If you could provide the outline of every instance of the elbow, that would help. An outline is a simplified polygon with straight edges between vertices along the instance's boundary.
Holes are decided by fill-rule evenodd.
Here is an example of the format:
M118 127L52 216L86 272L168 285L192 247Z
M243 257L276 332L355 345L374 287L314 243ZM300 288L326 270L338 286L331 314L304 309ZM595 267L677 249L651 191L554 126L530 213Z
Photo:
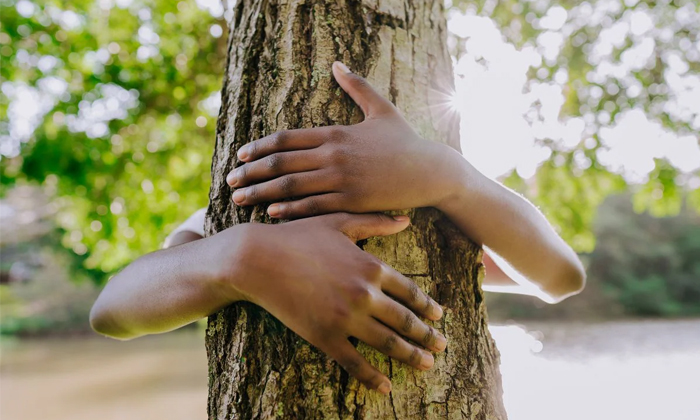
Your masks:
M566 262L558 271L550 283L552 285L544 290L550 298L550 303L558 303L570 297L580 293L585 288L586 280L586 273L584 268L580 261L576 257L575 261Z
M89 322L92 329L97 333L115 339L125 341L137 337L124 329L118 327L110 311L103 308L98 298L98 300L91 309L89 317Z
M99 299L91 309L89 316L89 322L92 329L98 334L111 337L113 333L113 329L111 325L109 313L101 307Z

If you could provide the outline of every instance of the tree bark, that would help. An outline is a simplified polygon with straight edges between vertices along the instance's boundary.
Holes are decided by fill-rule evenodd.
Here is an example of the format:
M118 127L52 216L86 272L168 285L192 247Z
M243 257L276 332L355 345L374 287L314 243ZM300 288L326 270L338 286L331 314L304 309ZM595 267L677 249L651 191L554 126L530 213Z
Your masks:
M365 389L316 348L312 347L263 310L249 303L237 303L209 317L206 342L209 361L209 419L505 419L498 352L487 328L487 320L480 283L483 276L480 248L467 239L435 209L410 210L412 225L399 235L368 240L360 245L413 280L447 309L442 320L434 324L448 339L447 351L437 355L433 370L420 372L390 359L360 342L357 349L392 380L393 390L390 397ZM363 114L332 78L331 65L336 59L344 62L355 72L366 77L378 91L394 102L423 138L459 147L458 122L454 112L449 112L448 97L453 88L451 61L446 48L446 25L442 0L339 0L238 0L230 24L228 55L212 170L212 180L206 230L209 235L238 223L269 222L262 207L251 209L234 206L225 176L238 163L235 152L245 143L283 129L361 122Z

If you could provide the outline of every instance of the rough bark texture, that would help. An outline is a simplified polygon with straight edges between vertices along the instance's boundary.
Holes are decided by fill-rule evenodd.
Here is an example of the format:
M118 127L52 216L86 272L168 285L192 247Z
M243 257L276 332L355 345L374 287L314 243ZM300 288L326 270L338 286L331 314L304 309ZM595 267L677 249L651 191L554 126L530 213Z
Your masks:
M334 363L261 309L246 303L237 304L209 317L206 343L209 357L209 419L505 419L497 350L489 334L480 281L483 275L480 249L461 235L439 212L431 209L411 210L412 226L396 236L369 240L361 246L415 281L446 308L444 319L434 325L448 337L448 349L436 357L435 368L425 373L391 360L361 343L357 346L366 358L392 379L392 396L384 396L360 386ZM238 208L232 203L225 176L237 164L236 151L243 144L282 129L356 123L363 119L360 111L335 83L330 72L332 61L343 60L353 71L365 76L384 95L392 100L424 138L458 147L458 124L455 116L449 112L445 102L453 84L450 58L446 50L446 25L442 0L368 0L364 1L300 0L239 0L230 23L229 56L223 87L206 230L210 235L237 223L268 222L262 207L254 209Z

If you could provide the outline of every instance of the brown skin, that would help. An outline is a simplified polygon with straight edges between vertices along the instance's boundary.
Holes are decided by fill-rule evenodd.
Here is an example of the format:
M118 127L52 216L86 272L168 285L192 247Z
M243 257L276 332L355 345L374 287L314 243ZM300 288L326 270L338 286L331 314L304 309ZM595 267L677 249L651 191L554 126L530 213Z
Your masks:
M480 174L452 148L420 138L389 101L377 94L365 80L336 63L333 69L337 81L361 107L367 118L361 124L286 131L256 141L239 150L239 158L247 163L228 176L229 183L237 189L232 199L242 206L277 201L267 209L272 217L292 219L315 216L281 225L248 224L236 226L204 240L191 232L181 232L173 242L181 245L144 256L127 267L109 282L91 310L91 324L97 332L123 339L175 329L217 311L234 302L246 299L263 307L283 323L336 360L368 387L388 394L391 383L358 354L347 338L353 335L390 356L423 370L433 365L432 355L406 341L410 340L436 352L446 349L445 338L416 317L415 313L433 320L441 318L442 310L411 281L354 245L355 241L371 236L394 234L406 228L407 218L393 219L384 215L321 214L345 211L356 213L429 206L440 208L469 237L501 254L522 276L511 278L486 256L487 274L484 283L503 286L530 283L543 292L537 296L554 303L580 291L586 276L575 253L565 244L534 206L521 197Z
M459 188L454 165L436 164L446 159L452 150L448 146L426 141L417 134L389 101L378 95L364 79L351 74L351 80L334 66L334 74L341 85L361 107L366 117L362 123L351 126L331 126L278 132L244 146L238 153L239 159L247 163L229 174L227 181L234 189L233 200L238 206L277 201L284 198L314 196L268 206L268 213L276 218L293 219L340 211L359 213L420 207L438 207L451 191ZM461 158L458 153L452 151L454 161Z
M346 370L372 389L378 389L381 384L389 386L388 379L363 359L348 340L351 335L393 358L423 370L429 369L435 363L431 354L409 343L402 336L434 351L443 351L447 342L440 333L420 320L415 313L435 321L442 316L442 309L417 287L415 283L373 256L359 249L354 242L374 236L394 234L408 226L408 217L398 215L397 220L385 215L353 215L338 213L336 214L305 219L281 225L255 225L257 239L264 253L252 251L258 247L244 248L240 258L248 261L245 267L245 275L236 273L236 267L232 266L230 272L239 279L240 289L248 296L248 300L265 308L288 327L332 357ZM273 294L268 289L265 279L285 279L275 281Z
M345 369L369 388L387 394L391 388L389 380L362 357L347 338L356 337L391 357L422 370L431 368L435 360L427 350L442 351L447 347L445 338L416 315L437 321L443 315L440 306L419 289L414 282L356 246L354 242L373 236L395 234L405 229L410 222L406 216L391 217L378 214L359 215L336 213L278 225L248 224L235 226L209 238L198 240L146 255L128 266L109 282L93 306L90 319L94 330L123 340L145 334L168 331L199 319L237 301L246 300L263 307L292 330L336 360Z
M541 213L525 199L482 175L455 150L443 144L424 140L415 132L392 104L376 92L366 80L350 72L342 63L335 62L332 71L339 84L361 108L365 115L365 121L351 126L334 126L278 132L250 143L239 150L238 158L246 163L227 175L227 182L236 189L232 197L235 203L243 206L272 202L267 211L272 218L293 219L341 211L358 213L432 206L444 212L468 236L478 243L486 245L504 258L523 276L521 281L530 282L542 291L545 300L554 303L579 292L585 283L585 272L576 254L557 234Z

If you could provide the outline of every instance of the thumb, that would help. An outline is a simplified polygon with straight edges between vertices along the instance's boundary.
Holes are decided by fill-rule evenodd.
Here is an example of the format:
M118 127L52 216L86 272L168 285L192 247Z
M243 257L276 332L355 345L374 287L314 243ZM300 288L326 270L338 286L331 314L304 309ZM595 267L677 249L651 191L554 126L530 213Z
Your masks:
M336 61L332 66L334 77L343 90L350 95L354 101L362 110L366 118L374 117L395 110L394 105L375 91L373 87L362 77L351 72L343 63Z
M409 217L401 215L397 216L390 216L380 213L370 213L368 214L349 214L340 222L339 230L355 242L375 236L385 236L395 234L407 228L410 223Z

